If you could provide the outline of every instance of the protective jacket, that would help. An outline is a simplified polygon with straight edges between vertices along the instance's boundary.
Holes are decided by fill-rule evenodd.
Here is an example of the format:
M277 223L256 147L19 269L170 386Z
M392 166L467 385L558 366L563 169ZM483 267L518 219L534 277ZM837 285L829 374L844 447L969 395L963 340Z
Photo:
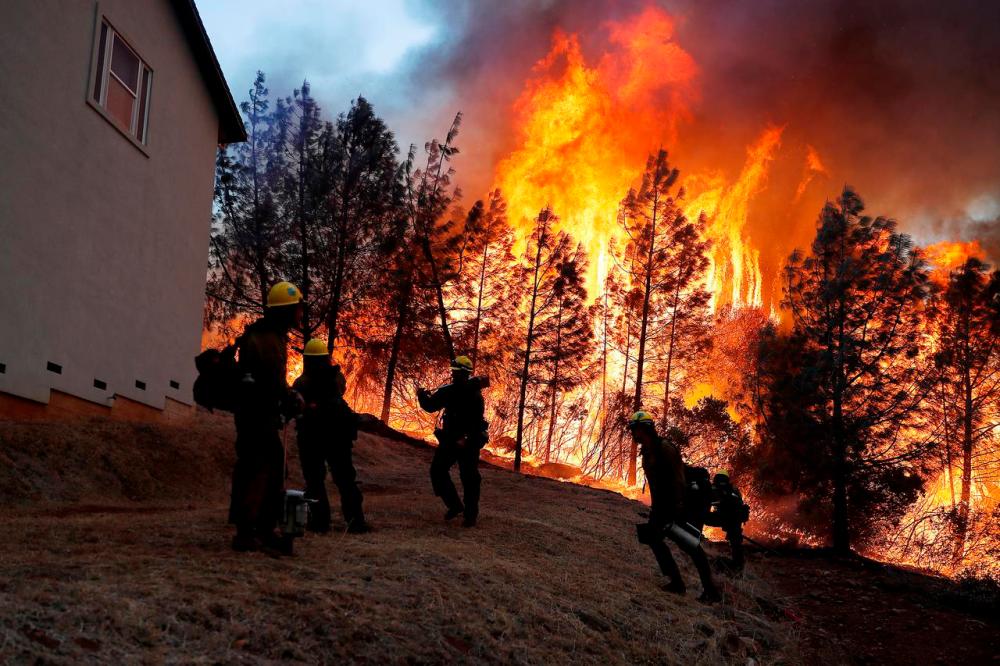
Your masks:
M288 408L290 398L286 375L287 371L287 331L266 318L262 318L249 325L239 341L240 394L236 409L237 420L267 421L275 427L280 427L280 417Z
M286 355L287 332L273 322L263 318L249 325L239 341L239 377L235 409L236 441L236 463L234 467L230 511L230 521L236 525L239 538L267 538L276 526L281 511L283 490L284 448L279 434L282 414L287 411L291 402L286 379Z
M685 483L684 467L680 453L674 444L665 439L661 438L656 441L642 447L642 464L649 488L651 499L650 526L657 530L683 516Z
M484 416L485 407L481 390L476 383L471 381L461 384L449 384L441 387L432 393L422 391L418 393L418 400L421 408L428 412L444 411L442 426L436 433L442 445L457 443L465 439L470 443L474 443L477 449L482 447L486 442L484 433L487 425Z
M297 422L299 439L314 439L322 440L326 446L351 447L358 434L358 417L343 398L344 380L339 366L321 366L306 372L296 379L292 387L302 398L304 402L302 414Z

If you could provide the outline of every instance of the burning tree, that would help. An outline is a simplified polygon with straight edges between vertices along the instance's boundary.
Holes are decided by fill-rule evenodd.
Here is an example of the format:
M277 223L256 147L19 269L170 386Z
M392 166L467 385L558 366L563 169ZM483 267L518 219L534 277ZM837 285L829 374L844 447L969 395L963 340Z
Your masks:
M455 231L460 221L446 215L460 192L449 189L454 171L449 165L450 158L459 151L453 144L462 117L457 114L443 143L435 139L425 143L426 162L423 168L414 170L415 148L411 148L402 167L405 190L397 222L397 241L385 247L391 269L388 273L388 301L392 303L393 331L388 351L381 414L382 421L388 422L400 363L409 364L413 371L410 376L418 375L434 365L435 358L440 362L454 357L455 353L444 296L447 283L456 277L457 259L462 237ZM438 317L442 346L437 344L428 320ZM412 353L404 353L407 342ZM381 353L377 345L372 351Z
M631 189L622 202L619 220L626 237L624 250L618 262L632 288L626 297L636 309L637 327L634 394L632 404L633 412L643 407L644 375L648 361L646 348L653 340L662 341L666 348L664 379L664 419L668 418L673 363L681 357L682 341L707 340L707 307L709 296L701 285L709 262L705 254L707 243L703 237L704 222L690 223L678 203L684 191L673 191L680 172L669 165L667 152L662 150L648 158L639 190ZM627 480L630 485L635 485L637 449L633 442L630 453Z
M764 337L758 374L758 399L767 441L759 449L758 477L764 490L799 493L805 503L832 498L833 545L837 551L847 552L854 538L865 539L880 518L898 516L916 497L923 483L914 466L933 441L919 435L921 404L929 388L928 373L921 363L925 334L921 309L928 297L927 273L908 236L896 232L894 220L864 216L861 198L847 187L839 199L823 208L810 256L793 253L785 270L785 304L792 316L792 335Z
M972 492L977 475L982 475L985 462L996 463L996 451L988 450L996 439L1000 421L1000 271L989 272L989 267L977 258L970 257L948 276L935 321L937 347L935 362L938 372L943 430L943 444L949 480L954 489L953 460L960 460L961 488L957 503L952 492L955 539L953 559L959 562L964 556L972 509Z
M507 205L499 190L493 190L488 196L489 206L478 200L466 217L461 236L462 242L458 258L457 278L447 296L449 310L463 348L467 350L476 370L495 368L509 361L507 353L512 346L510 338L520 315L518 308L523 290L519 265L513 254L515 232L507 217Z
M362 97L358 97L346 114L341 114L334 125L327 127L324 138L327 143L325 170L331 182L327 211L328 217L326 255L323 265L324 281L330 290L329 312L326 318L329 349L333 350L337 340L349 332L348 338L356 339L360 332L350 322L366 321L356 307L367 296L365 287L375 277L378 264L378 249L393 232L393 217L398 210L399 173L397 160L398 148L392 133L383 121L375 115L373 107Z
M557 248L558 257L554 265L550 293L545 294L545 283L539 287L546 303L539 311L535 323L535 363L550 366L549 376L539 382L548 390L548 420L544 460L549 463L551 457L553 436L558 418L558 399L589 379L589 358L592 352L593 334L593 310L586 305L587 293L583 283L587 267L587 257L582 245L577 245L575 250L569 250L570 239L564 235L566 247ZM550 311L547 317L538 317L546 310Z
M524 443L525 415L529 386L549 385L549 443L555 418L555 399L560 388L569 388L580 382L579 368L566 367L577 364L589 354L592 337L592 314L585 304L585 291L582 285L582 277L586 262L582 247L574 244L573 239L565 232L553 232L552 226L559 221L551 209L545 208L536 217L534 231L525 250L525 262L522 269L528 281L527 318L524 347L516 352L521 364L518 402L514 468L519 471ZM541 374L547 369L549 375Z

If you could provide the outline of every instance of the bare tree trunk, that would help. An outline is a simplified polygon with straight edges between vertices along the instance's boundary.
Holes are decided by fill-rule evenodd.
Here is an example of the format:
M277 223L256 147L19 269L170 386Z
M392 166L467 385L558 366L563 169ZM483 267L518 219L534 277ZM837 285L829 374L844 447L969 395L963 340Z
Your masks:
M391 408L391 401L402 338L408 318L410 294L412 286L408 280L401 291L399 304L397 312L397 322L391 346L384 389L381 413L381 420L388 425Z
M559 357L561 353L561 317L563 309L563 303L561 299L557 313L556 328L557 339L553 357L553 374L550 395L550 409L548 429L546 444L545 463L550 462L551 454L552 439L555 425L557 388L559 376Z
M652 283L652 273L656 234L656 220L658 200L658 195L654 195L652 206L653 210L649 243L649 250L647 256L645 270L645 279L640 330L638 342L637 368L636 383L633 404L633 411L639 411L642 407L642 397L644 362ZM633 440L631 445L627 478L628 485L633 486L636 482L637 455L638 455L637 443Z
M519 393L514 471L520 471L523 441L524 412L525 408L527 386L529 378L530 358L534 333L535 310L538 292L542 249L546 240L548 220L547 213L542 212L546 219L539 221L543 226L539 231L534 269L534 274L525 349Z
M954 561L959 561L963 558L968 531L971 506L973 441L974 413L971 368L972 362L970 346L971 331L967 310L962 322L962 343L963 351L961 359L963 399L962 465L961 494L958 506L957 536L954 552Z
M473 344L471 352L471 359L474 371L477 366L479 341L481 326L482 308L486 275L486 269L488 258L489 243L487 241L484 246L478 291L474 331L473 340Z
M680 269L678 269L677 283L673 300L672 315L669 339L668 344L668 356L664 386L663 422L668 424L671 406L670 395L670 386L675 337L676 325L678 314L679 295L681 282L680 277Z
M443 289L437 265L432 252L428 232L423 236L421 244L425 258L428 263L431 270L432 281L435 290L440 319L447 352L450 360L455 358L455 351L447 319L447 313L443 295Z

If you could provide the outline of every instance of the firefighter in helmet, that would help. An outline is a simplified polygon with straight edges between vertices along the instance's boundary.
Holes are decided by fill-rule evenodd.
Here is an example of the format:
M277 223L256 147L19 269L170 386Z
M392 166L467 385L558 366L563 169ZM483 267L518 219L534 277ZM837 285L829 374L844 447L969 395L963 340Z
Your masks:
M287 421L296 414L299 406L298 400L288 387L286 377L288 332L302 325L303 297L298 288L289 282L279 282L268 291L264 315L246 327L238 342L239 354L238 368L241 379L235 402L234 417L237 434L229 522L236 524L236 533L231 546L238 551L250 551L260 549L286 551L287 545L275 531L282 511L284 482L284 450L280 432Z
M428 412L444 411L441 427L435 430L439 445L432 460L430 472L432 486L436 495L442 499L447 509L446 521L464 514L463 526L473 527L478 519L481 479L478 467L480 450L487 442L482 386L479 379L470 377L474 366L468 356L458 356L451 364L452 382L432 392L424 388L419 388L417 394L420 407ZM457 462L464 493L464 501L460 498L449 471Z
M643 468L650 491L651 507L648 523L637 525L638 540L651 548L662 573L670 579L665 590L684 595L686 587L674 558L664 541L665 536L691 558L700 576L703 590L699 600L708 603L719 601L721 597L714 583L707 557L700 544L700 531L687 525L684 515L685 476L680 448L686 436L678 428L670 428L664 437L658 435L653 417L648 412L638 411L629 418L628 427L632 437L639 446Z
M731 549L731 563L726 563L726 567L738 572L743 570L745 563L745 559L743 547L743 523L749 519L749 507L744 501L739 491L732 485L728 470L719 470L712 479L712 508L705 520L705 524L721 528L725 533Z
M302 397L304 404L302 414L297 420L297 440L302 471L306 484L306 498L316 501L311 508L307 528L318 533L329 533L331 520L330 506L325 485L327 465L340 495L342 512L349 533L364 533L370 530L363 513L363 497L356 480L357 474L353 463L352 448L358 434L358 416L345 401L346 381L339 365L332 365L326 342L319 339L310 339L303 350L303 373L294 381L293 388Z

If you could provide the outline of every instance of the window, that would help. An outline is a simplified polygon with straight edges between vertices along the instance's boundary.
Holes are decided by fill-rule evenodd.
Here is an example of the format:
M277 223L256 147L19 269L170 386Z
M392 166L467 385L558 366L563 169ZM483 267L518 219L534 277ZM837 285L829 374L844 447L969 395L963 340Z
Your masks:
M147 141L148 102L151 86L151 70L121 36L107 22L101 21L92 99L98 105L103 108L114 122L124 131L144 145Z

